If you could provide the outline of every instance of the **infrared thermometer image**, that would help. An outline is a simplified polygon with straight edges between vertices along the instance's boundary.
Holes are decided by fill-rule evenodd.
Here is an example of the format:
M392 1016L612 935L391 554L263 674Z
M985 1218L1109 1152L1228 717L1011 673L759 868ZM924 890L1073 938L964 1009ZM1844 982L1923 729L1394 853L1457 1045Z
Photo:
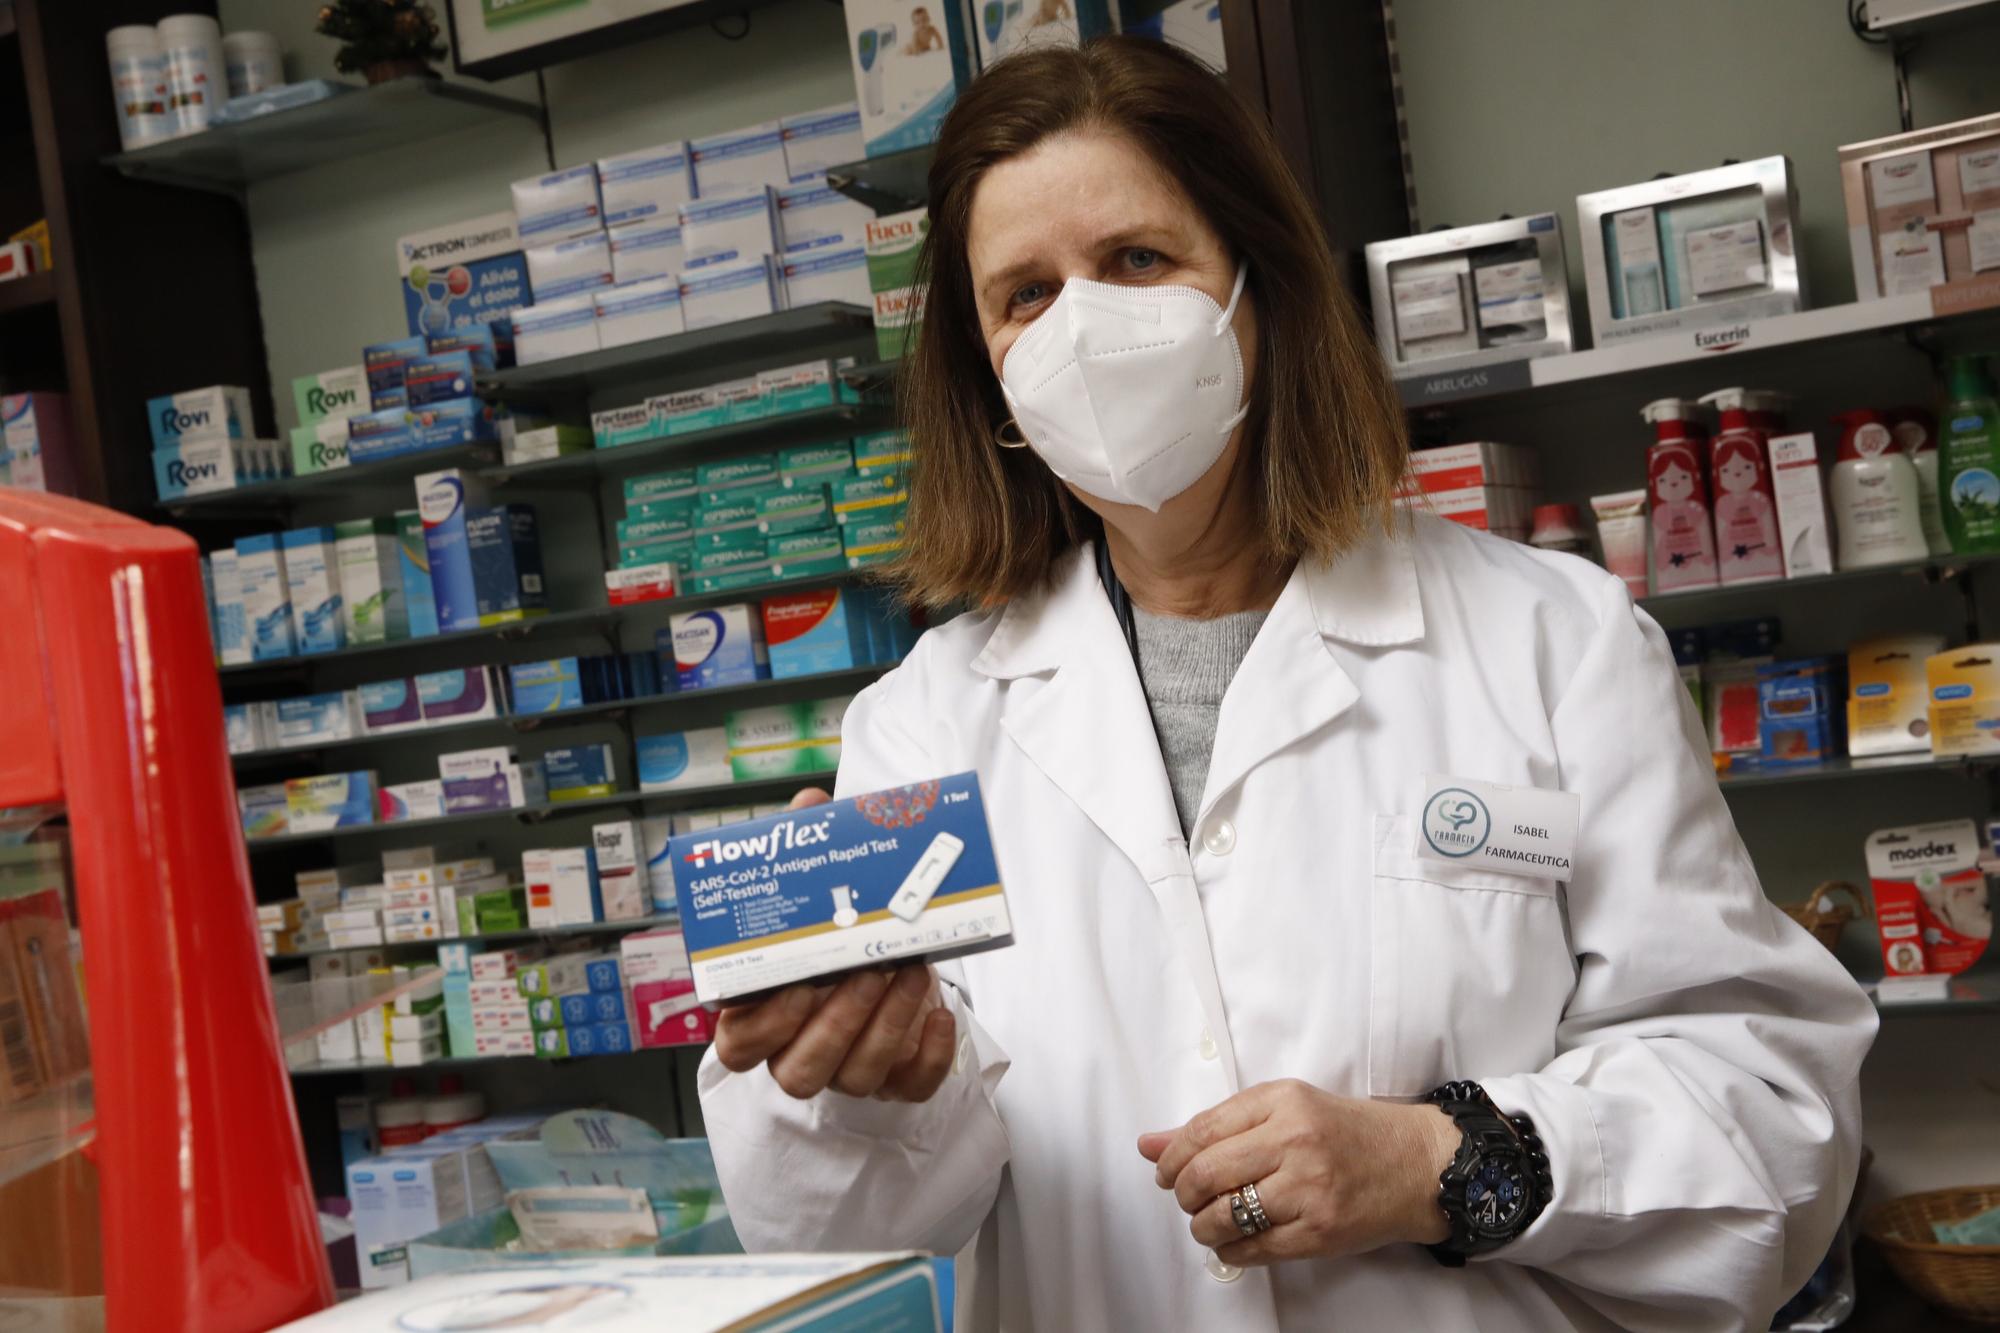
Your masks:
M964 850L964 844L958 837L942 831L936 836L890 900L888 907L891 913L905 922L915 922Z

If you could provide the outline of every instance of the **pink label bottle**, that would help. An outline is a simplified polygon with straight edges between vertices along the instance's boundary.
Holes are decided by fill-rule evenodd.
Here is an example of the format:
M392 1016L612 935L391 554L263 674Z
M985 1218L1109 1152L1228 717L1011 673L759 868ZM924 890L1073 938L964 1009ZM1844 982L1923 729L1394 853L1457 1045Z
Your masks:
M1715 586L1718 580L1714 532L1702 453L1688 432L1686 422L1695 405L1678 399L1662 399L1645 406L1642 415L1655 426L1656 439L1647 454L1653 549L1653 588L1656 593Z
M1783 556L1764 433L1752 423L1745 390L1732 388L1705 395L1700 401L1713 404L1721 411L1721 430L1711 444L1710 461L1719 581L1725 585L1783 578Z

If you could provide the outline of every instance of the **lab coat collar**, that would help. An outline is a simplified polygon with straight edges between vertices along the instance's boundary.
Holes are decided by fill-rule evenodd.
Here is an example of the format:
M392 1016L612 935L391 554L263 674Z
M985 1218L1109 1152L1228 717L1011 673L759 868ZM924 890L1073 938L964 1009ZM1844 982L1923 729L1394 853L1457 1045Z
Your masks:
M1352 549L1331 563L1301 562L1273 610L1274 616L1291 600L1303 597L1320 635L1371 648L1415 642L1424 636L1424 622L1408 517L1399 515L1390 534L1371 529ZM1093 546L1085 544L1068 556L1046 587L1008 604L983 650L973 659L972 669L993 679L1012 679L1052 670L1079 650L1096 652L1093 635L1081 632L1084 626L1118 628L1097 578Z

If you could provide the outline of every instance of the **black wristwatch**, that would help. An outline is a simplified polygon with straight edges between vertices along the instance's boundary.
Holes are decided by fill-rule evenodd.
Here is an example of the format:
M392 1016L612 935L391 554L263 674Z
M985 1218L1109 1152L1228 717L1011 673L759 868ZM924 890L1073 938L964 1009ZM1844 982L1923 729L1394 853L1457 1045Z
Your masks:
M1439 1264L1461 1268L1469 1257L1494 1251L1529 1228L1554 1193L1549 1160L1528 1116L1503 1115L1477 1083L1457 1080L1435 1089L1426 1099L1452 1117L1462 1133L1461 1143L1450 1165L1440 1175L1439 1202L1452 1231L1447 1241L1426 1247Z

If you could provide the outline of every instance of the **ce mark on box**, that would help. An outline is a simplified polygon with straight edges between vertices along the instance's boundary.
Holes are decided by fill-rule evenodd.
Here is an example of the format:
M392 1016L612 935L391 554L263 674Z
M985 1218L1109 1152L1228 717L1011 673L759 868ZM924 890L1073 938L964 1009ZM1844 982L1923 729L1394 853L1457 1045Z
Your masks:
M1574 793L1530 787L1517 787L1438 775L1426 775L1415 850L1417 857L1534 878L1569 881L1580 815L1580 800Z

